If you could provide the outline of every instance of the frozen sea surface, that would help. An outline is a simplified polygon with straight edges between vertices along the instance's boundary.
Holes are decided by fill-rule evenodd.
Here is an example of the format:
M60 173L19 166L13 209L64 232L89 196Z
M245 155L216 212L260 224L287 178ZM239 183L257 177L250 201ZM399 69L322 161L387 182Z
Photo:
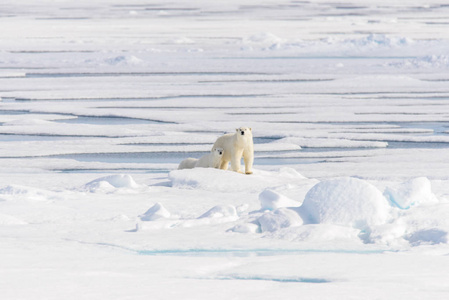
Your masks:
M54 1L2 1L0 9L0 50L0 299L210 299L211 295L219 299L326 299L444 299L448 296L449 182L449 74L449 6L441 1L294 1L166 2L107 0ZM242 126L252 127L255 146L254 174L249 176L211 169L176 170L180 161L189 157L199 158L210 150L216 138Z

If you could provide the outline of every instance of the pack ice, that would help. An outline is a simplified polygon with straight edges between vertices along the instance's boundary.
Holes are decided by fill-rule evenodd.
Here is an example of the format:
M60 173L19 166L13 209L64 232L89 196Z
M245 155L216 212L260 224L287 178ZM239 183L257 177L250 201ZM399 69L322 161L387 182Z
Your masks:
M405 247L426 244L446 243L449 223L438 217L449 208L444 202L440 202L432 192L429 180L421 177L403 183L385 187L383 191L368 181L351 177L346 177L320 181L306 178L292 168L283 168L276 172L261 171L257 170L253 176L249 176L213 169L193 169L172 171L169 175L171 189L204 191L211 195L224 195L240 193L248 198L247 204L227 205L217 205L192 219L180 216L175 220L171 218L170 223L172 227L187 227L223 223L227 225L224 231L255 234L274 239L284 239L298 241L319 240L321 235L323 241L344 239L351 240L356 243L374 244ZM170 214L159 202L147 212L141 220L158 222L159 217L169 218ZM426 211L439 213L427 215L428 221L418 226L412 222L422 218ZM139 229L154 228L156 224L151 225L141 224ZM156 217L146 217L150 212Z

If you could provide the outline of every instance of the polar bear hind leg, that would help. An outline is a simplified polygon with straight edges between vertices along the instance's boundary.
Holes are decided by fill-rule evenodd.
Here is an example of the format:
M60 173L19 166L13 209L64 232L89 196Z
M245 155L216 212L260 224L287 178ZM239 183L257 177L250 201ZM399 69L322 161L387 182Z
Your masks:
M178 170L185 169L190 169L194 168L196 164L198 161L198 159L192 158L186 158L188 159L184 159L180 164L179 163Z

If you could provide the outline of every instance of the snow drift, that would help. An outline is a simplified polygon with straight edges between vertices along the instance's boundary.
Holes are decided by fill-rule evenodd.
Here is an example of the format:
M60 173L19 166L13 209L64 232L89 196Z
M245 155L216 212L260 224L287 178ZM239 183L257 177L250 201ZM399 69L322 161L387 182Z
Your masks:
M367 226L378 225L386 222L390 216L390 208L384 196L376 187L365 181L354 178L344 178L340 179L334 179L322 182L313 187L307 194L303 204L300 209L302 215L309 220L309 223L323 223L347 226L362 229Z
M418 178L412 179L399 185L396 187L387 187L385 193L386 197L390 200L393 205L401 209L408 209L413 206L416 206L422 204L433 204L438 203L436 196L432 193L430 181L424 177L420 177Z
M275 210L281 207L295 207L300 205L301 203L293 200L275 191L270 189L266 189L261 193L259 195L259 201L261 202L261 206L262 210Z
M134 180L130 175L121 174L119 175L112 175L99 178L92 181L88 183L81 187L81 190L94 193L97 192L113 192L119 189L136 189L140 187Z
M139 216L142 221L154 221L154 220L170 218L171 214L161 203L157 203L154 205L147 211L142 215Z
M277 172L254 170L254 174L250 175L210 168L194 168L196 169L177 170L169 172L169 177L172 187L176 188L193 189L197 189L221 192L259 192L266 188L280 186L290 183L309 182L313 182L303 176L295 170L291 168L282 168Z

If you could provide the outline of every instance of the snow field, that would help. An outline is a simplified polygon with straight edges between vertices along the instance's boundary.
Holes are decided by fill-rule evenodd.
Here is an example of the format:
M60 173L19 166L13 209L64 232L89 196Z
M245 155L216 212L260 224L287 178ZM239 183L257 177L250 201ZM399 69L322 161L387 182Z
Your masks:
M445 199L439 200L432 191L427 178L418 178L390 187L386 187L384 192L372 184L364 180L353 178L343 178L320 181L308 179L290 168L283 168L276 172L256 170L254 176L250 176L213 169L195 169L172 171L169 177L169 186L164 189L204 191L208 194L221 194L219 198L241 193L248 200L240 199L233 204L220 204L203 208L203 212L195 216L178 209L167 209L162 202L155 202L145 210L134 215L118 214L110 220L124 220L129 226L127 230L137 229L137 231L184 228L184 229L217 225L210 233L220 231L232 240L232 232L251 234L272 239L323 242L333 240L347 240L355 244L375 245L396 250L422 245L446 244L449 226L443 217L449 207ZM11 203L33 203L47 205L52 202L74 197L83 197L84 193L103 195L113 195L126 197L152 194L157 185L153 187L138 183L129 175L112 175L98 178L74 189L53 191L22 186L6 186L0 190L1 200ZM18 219L12 216L1 214L1 220L4 225L24 225L35 220ZM407 203L409 207L398 207L398 203ZM245 185L251 186L252 190L244 189ZM205 248L214 247L205 243ZM131 227L134 219L135 228ZM286 197L283 193L292 195Z
M1 5L0 21L4 30L0 31L0 266L0 299L198 299L299 299L446 299L448 292L448 178L449 118L447 5L439 1L307 1L226 1L165 2L136 0L22 1L4 0ZM205 155L218 137L242 126L252 127L255 145L255 173L250 176L212 169L175 170L182 159Z

